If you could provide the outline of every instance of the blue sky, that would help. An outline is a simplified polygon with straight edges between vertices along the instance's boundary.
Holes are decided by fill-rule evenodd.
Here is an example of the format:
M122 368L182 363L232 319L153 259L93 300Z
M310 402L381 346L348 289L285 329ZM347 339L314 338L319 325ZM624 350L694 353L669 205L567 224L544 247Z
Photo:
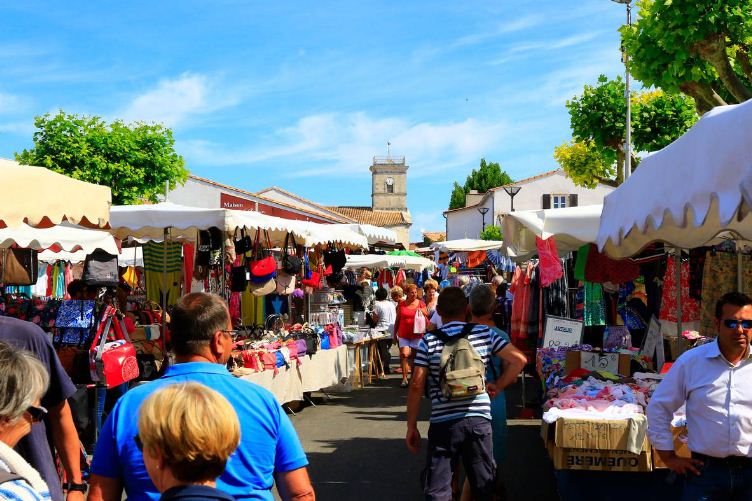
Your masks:
M116 2L4 2L0 7L0 158L32 145L33 116L63 108L66 112L164 123L174 129L177 149L193 174L252 191L276 185L326 205L370 205L370 164L372 156L386 154L386 141L392 142L392 155L405 155L410 166L408 203L414 219L412 238L418 240L421 229L441 230L453 180L462 182L482 157L499 163L515 180L556 168L552 149L570 138L565 102L602 73L612 76L622 73L617 28L625 21L624 7L609 0L552 1L508 0L462 2L413 0L391 1L150 1Z

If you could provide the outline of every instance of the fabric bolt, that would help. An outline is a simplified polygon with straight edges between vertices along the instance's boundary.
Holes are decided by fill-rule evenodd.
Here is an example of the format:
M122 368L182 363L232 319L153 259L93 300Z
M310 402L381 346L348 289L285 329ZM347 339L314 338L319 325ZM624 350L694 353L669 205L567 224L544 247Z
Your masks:
M662 298L661 309L659 319L673 322L677 322L677 290L675 266L675 260L674 256L669 256L663 282ZM685 261L681 263L681 280L682 322L692 322L700 319L700 310L699 303L694 299L690 298L689 293L689 263Z
M702 336L716 336L715 317L715 304L723 294L737 290L737 255L732 253L709 251L706 255L706 259L703 272L702 293L702 309L700 315L701 322L699 331ZM743 290L749 294L752 290L752 257L748 255L742 255L742 278Z
M441 354L444 343L429 331L420 341L415 360L415 366L427 368L429 372L427 379L428 393L431 399L431 411L430 422L435 423L459 419L470 416L477 416L491 420L491 409L490 398L486 392L469 399L452 401L445 399L438 385ZM490 357L497 353L505 347L508 343L487 326L475 325L467 338L483 360L484 364L488 367ZM442 331L450 337L461 333L465 324L461 322L450 322L442 326Z
M606 325L606 313L602 286L596 283L584 282L584 301L583 318L586 326L595 326Z
M536 245L540 261L539 265L541 278L540 283L542 287L547 287L559 279L564 275L562 264L559 258L554 236L544 240L536 236Z

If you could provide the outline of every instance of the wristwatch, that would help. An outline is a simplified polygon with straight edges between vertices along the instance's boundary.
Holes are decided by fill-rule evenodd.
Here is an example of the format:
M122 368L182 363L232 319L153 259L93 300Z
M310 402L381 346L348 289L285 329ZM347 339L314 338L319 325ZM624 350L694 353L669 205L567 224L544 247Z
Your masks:
M78 491L84 493L86 493L87 489L87 484L85 483L79 483L65 482L67 483L63 483L63 490L66 491Z

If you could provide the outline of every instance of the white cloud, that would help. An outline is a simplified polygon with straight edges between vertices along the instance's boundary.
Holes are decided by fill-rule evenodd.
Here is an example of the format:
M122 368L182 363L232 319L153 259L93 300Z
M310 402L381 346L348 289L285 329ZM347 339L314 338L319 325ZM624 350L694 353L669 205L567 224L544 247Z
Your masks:
M3 123L0 123L0 134L11 134L31 137L36 130L32 119L27 120Z
M268 138L260 138L258 145L243 150L229 151L222 145L201 141L180 142L177 149L191 161L208 165L250 165L260 161L277 160L294 165L298 159L301 163L319 165L302 169L287 170L293 176L310 176L358 171L364 176L369 174L365 168L372 156L386 153L386 142L391 142L393 155L405 155L413 178L423 177L474 163L497 141L506 128L502 122L486 122L471 118L460 122L434 123L411 123L401 118L373 118L363 112L346 114L329 113L302 117L295 125L281 129Z
M0 92L0 115L5 114L10 114L25 110L27 106L27 100L19 96L11 94L5 93Z
M221 87L216 79L200 74L184 73L178 78L161 80L155 88L135 97L126 107L116 113L116 117L121 118L126 121L158 122L170 127L183 123L193 117L209 113L236 104L239 100L237 93Z

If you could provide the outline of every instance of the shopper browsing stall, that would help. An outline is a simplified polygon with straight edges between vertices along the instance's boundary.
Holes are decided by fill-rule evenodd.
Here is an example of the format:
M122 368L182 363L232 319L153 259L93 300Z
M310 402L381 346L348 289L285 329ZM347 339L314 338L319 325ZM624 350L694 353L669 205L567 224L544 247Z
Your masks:
M647 408L648 422L648 436L662 459L671 470L686 476L684 499L752 499L752 382L752 359L750 352L750 338L752 334L752 298L736 291L724 295L717 303L715 312L718 337L715 341L693 349L680 356L658 386ZM671 423L674 412L685 402L688 437L692 458L680 458L675 454Z
M393 332L396 318L396 309L394 305L391 301L387 300L388 294L385 288L379 288L375 294L376 301L375 302L372 317L376 324L374 330L382 334L388 335ZM391 359L390 349L392 345L392 338L378 340L379 355L386 375L391 373L390 365Z

